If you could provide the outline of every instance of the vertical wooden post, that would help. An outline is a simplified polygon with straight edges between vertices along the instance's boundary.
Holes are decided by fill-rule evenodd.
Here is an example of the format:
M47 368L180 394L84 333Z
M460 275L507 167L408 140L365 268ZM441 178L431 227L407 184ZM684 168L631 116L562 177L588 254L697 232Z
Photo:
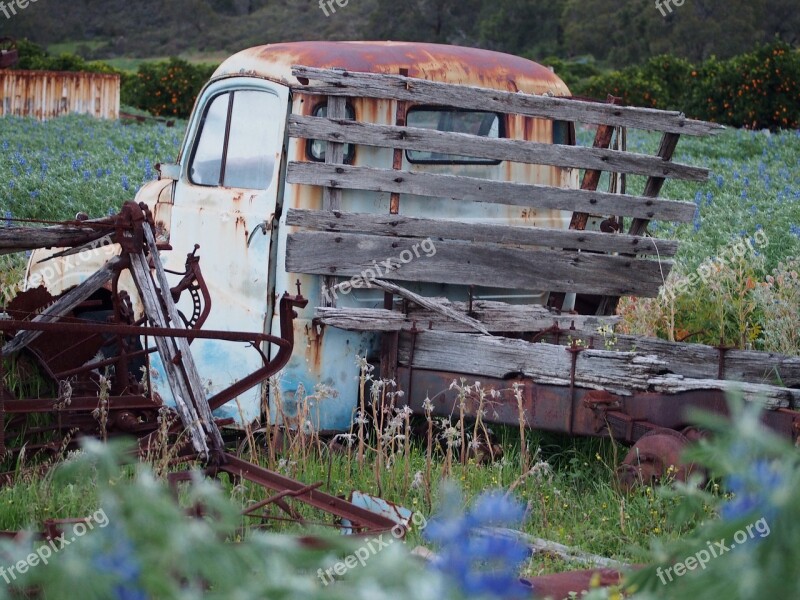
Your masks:
M323 190L323 211L337 211L341 209L342 189L326 186ZM334 119L346 119L346 98L337 96L328 96L327 101L327 118ZM324 276L319 306L336 306L335 294L333 289L337 282L337 278L333 276ZM325 164L344 164L344 152L345 144L338 142L326 142ZM331 294L324 294L325 290L331 290Z

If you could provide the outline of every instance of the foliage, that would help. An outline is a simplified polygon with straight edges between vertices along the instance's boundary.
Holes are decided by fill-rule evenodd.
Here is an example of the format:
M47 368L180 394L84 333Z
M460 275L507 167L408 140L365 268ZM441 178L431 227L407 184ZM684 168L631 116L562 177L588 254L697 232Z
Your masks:
M44 48L25 39L16 41L20 59L14 68L22 70L78 71L120 74L122 73L105 63L97 61L88 61L78 55L66 53L62 53L55 56L50 55Z
M186 119L191 113L198 93L216 68L209 65L194 65L178 58L172 58L166 62L141 64L135 77L128 82L123 91L126 104L130 104L157 116L174 116Z
M676 491L665 489L663 494L680 500L673 517L678 521L694 514L705 514L709 506L722 517L707 519L690 534L679 541L666 544L654 542L651 547L652 565L632 575L626 583L637 600L694 598L699 600L724 598L732 600L795 597L800 584L796 567L800 554L794 541L800 533L800 462L796 448L760 423L759 406L744 406L741 401L731 401L732 419L715 415L694 414L693 419L712 434L687 451L686 458L705 468L714 481L721 481L727 492L723 497L697 488L696 482L678 486ZM674 566L678 561L690 566L688 557L707 558L701 569L695 559L693 567L676 576Z
M94 513L96 526L82 536L65 529L69 544L49 558L49 564L36 564L0 588L0 598L35 587L39 596L54 600L73 598L78 588L86 599L128 599L251 598L370 599L408 597L431 600L457 598L439 574L414 561L401 544L390 545L373 554L365 565L350 569L347 576L332 583L323 581L318 574L365 543L335 535L318 533L324 542L312 547L291 536L242 530L239 510L219 487L198 475L182 492L183 506L202 506L206 518L189 518L182 507L176 503L164 481L156 479L146 466L137 464L133 477L118 468L124 457L121 447L86 441L82 455L70 459L58 475L63 485L90 480L97 486L98 508ZM29 537L14 542L4 541L0 547L3 565L11 566L45 545Z
M697 85L687 87L690 93L686 101L686 112L704 119L754 129L768 128L774 130L779 128L794 129L800 127L800 53L787 44L779 42L724 61L710 59L699 68L696 75Z
M681 244L675 267L667 280L666 293L655 299L623 299L620 305L623 331L679 340L693 333L687 340L715 345L721 341L736 346L797 354L800 350L794 331L800 329L800 310L796 301L796 284L790 273L797 270L792 261L800 254L800 179L796 167L796 158L800 150L800 134L796 131L776 134L739 130L726 132L710 140L682 138L676 153L675 161L703 165L711 170L711 177L702 185L673 181L666 182L662 195L672 198L694 197L697 210L693 223L677 225L658 222L649 224L652 235L680 240ZM629 149L638 152L655 152L657 137L634 132L629 136ZM644 180L631 177L629 190L643 189Z
M669 56L652 57L644 64L596 76L582 83L574 93L600 98L609 93L622 97L624 104L685 111L691 117L746 128L792 129L800 126L800 53L787 44L777 42L725 61L712 58L697 67L687 61Z
M529 594L530 590L519 581L518 570L529 554L528 548L518 540L494 534L484 528L495 526L517 527L524 518L525 508L519 501L500 492L486 491L478 497L469 511L460 511L460 494L455 486L444 487L441 503L442 513L431 521L424 531L425 539L437 545L438 551L433 563L434 567L448 578L467 598L478 598L488 596L495 598L518 598Z
M139 0L77 0L66 3L33 4L10 20L0 19L1 34L28 38L45 45L69 43L86 58L150 57L183 56L199 53L229 54L245 47L279 41L331 39L385 39L451 43L488 48L540 58L553 54L565 58L589 55L602 64L618 68L667 53L698 62L714 56L725 59L747 51L755 45L780 39L795 46L800 40L800 15L794 0L705 0L701 3L672 4L672 12L662 15L653 3L630 0L570 0L562 3L549 0L440 0L399 4L386 0L350 0L342 6L332 3L335 13L324 14L316 0Z

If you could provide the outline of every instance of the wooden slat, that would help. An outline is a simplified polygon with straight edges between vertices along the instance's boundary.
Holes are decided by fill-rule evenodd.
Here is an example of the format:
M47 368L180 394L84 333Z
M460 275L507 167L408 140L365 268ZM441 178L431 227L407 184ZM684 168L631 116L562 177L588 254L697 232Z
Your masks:
M505 333L538 332L556 325L563 329L576 328L568 334L574 337L581 336L598 338L597 327L611 326L619 321L619 317L601 317L582 315L559 314L539 305L512 305L500 302L479 300L473 302L473 316L491 332ZM411 304L407 314L394 310L375 308L338 308L316 307L315 318L323 324L354 331L410 331L415 324L418 330L429 330L474 333L473 327L426 309ZM466 315L469 307L464 302L450 302L443 297L436 300Z
M662 137L657 155L662 161L670 161L677 146L680 136L676 134L669 133L665 133ZM657 198L665 182L665 178L661 177L650 177L646 182L643 196ZM646 229L649 220L638 218L633 221L629 231L633 235L641 235Z
M300 85L295 88L304 93L353 97L381 98L470 109L478 107L482 110L593 124L603 124L699 136L719 133L725 128L716 124L688 119L681 112L632 107L620 107L591 102L442 83L394 75L327 70L296 65L291 72L299 79L308 79L315 82L309 85Z
M438 331L422 331L415 336L412 362L411 343L408 335L402 335L399 356L402 365L418 368L459 372L477 379L484 377L504 377L513 373L522 373L536 382L566 386L570 384L572 360L571 354L564 347L507 338ZM669 373L669 364L657 356L634 352L615 352L587 349L578 354L575 372L575 385L592 389L603 389L622 395L629 395L634 391L659 391L665 393L676 393L693 390L716 390L741 392L746 400L759 403L770 409L796 407L800 401L800 390L754 383L747 383L707 379L692 379ZM453 356L458 356L458 365L454 367Z
M344 164L344 144L333 140L328 140L326 148L325 164ZM327 107L327 114L329 118L336 119L345 119L346 115L346 98L340 97L332 96L328 98ZM341 190L334 188L325 187L323 195L323 208L326 210L339 210L341 199Z
M345 147L343 143L328 141L326 147L325 164L339 165L344 163ZM324 187L323 192L323 209L327 211L339 210L341 203L342 190L335 187ZM330 96L327 101L327 115L332 118L342 119L346 118L346 99L342 97ZM335 299L331 301L323 291L330 289L337 283L334 277L325 277L320 292L319 303L324 306L335 305Z
M184 399L192 402L200 419L200 423L206 433L208 442L212 451L222 451L224 447L222 436L211 411L202 381L193 358L188 338L178 338L173 341L185 380L191 396ZM160 259L154 233L149 223L144 222L143 227L145 239L154 268L154 274L160 289L160 300L169 319L169 326L174 329L186 329L171 294L166 272ZM162 356L162 362L166 362L167 357Z
M708 169L668 162L654 156L604 149L497 138L411 127L403 127L291 114L289 118L289 136L294 137L408 150L420 150L494 160L503 160L568 168L592 169L649 176L667 177L695 181L706 181L709 175Z
M60 225L49 227L0 227L0 254L5 254L42 248L77 246L95 241L113 232L112 228L106 229L98 227L71 225ZM91 223L106 223L109 219L99 219Z
M689 378L708 379L715 379L719 377L720 351L716 348L701 344L672 342L658 338L617 334L605 338L598 333L587 335L582 332L577 332L571 337L588 342L592 336L595 347L603 347L607 342L610 349L617 351L636 351L646 354L656 355L667 363L673 373ZM724 353L724 379L755 383L780 385L788 387L800 387L800 357L782 355L773 353L731 349ZM600 319L611 317L594 317Z
M661 256L674 256L678 247L678 241L672 240L651 239L623 234L609 234L591 231L561 230L533 227L518 227L494 224L470 223L392 215L336 212L290 209L287 215L286 225L302 227L308 229L349 233L366 233L391 236L459 240L505 244L575 249L604 252L620 252L645 255L656 254L654 242Z
M286 254L286 271L293 273L346 276L359 276L371 269L375 271L379 261L391 260L391 273L376 273L377 277L396 280L535 290L564 291L616 295L655 296L673 263L596 254L540 249L516 249L493 244L456 241L439 241L430 256L420 249L420 240L379 236L322 232L302 232L289 235Z
M610 147L615 128L608 125L599 125L596 132L593 147L606 149ZM600 170L587 169L584 173L583 179L580 187L584 190L597 190L602 173ZM574 230L585 230L590 214L583 212L573 213L569 227ZM615 104L619 102L620 98L609 95L607 100L609 104Z
M339 167L311 162L292 162L288 164L287 179L288 183L336 187L379 192L390 192L547 209L589 212L593 214L611 214L669 221L690 222L694 216L696 207L694 203L650 198L622 194L562 188L542 185L497 181L470 177L372 168L343 165Z

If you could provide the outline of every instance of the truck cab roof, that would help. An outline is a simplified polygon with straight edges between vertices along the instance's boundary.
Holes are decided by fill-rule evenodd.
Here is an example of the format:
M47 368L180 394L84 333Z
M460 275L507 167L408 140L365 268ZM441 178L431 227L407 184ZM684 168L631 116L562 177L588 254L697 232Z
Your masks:
M408 69L408 76L439 82L474 86L516 92L565 96L571 94L563 81L548 68L530 60L498 52L473 48L414 42L369 41L357 42L315 41L279 43L255 47L240 52L225 60L214 73L214 78L245 74L261 77L290 86L299 85L292 73L292 66L299 65L321 68L340 68L351 71L392 74L399 74L401 69Z

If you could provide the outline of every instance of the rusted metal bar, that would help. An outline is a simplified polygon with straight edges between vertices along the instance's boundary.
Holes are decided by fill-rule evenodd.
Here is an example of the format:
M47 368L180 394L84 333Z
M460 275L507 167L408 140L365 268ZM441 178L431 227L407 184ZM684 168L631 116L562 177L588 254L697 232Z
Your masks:
M345 500L320 491L315 488L302 491L307 485L241 459L233 455L226 453L224 457L224 463L220 465L219 470L263 486L280 493L285 492L296 493L295 499L341 519L345 519L350 522L353 529L371 533L377 533L391 530L398 523L386 517L357 506Z
M76 319L65 319L60 321L48 322L42 322L18 320L0 320L0 331L23 331L23 330L72 334L86 333L95 334L113 334L125 336L132 336L139 335L143 336L177 338L200 339L212 339L222 341L277 344L280 348L289 347L289 342L282 338L268 334L249 332L235 332L216 330L186 329L175 329L171 327L157 327L99 323L92 321Z
M294 339L293 320L296 315L294 307L304 308L309 301L301 296L291 296L285 292L280 301L280 321L282 341L274 358L265 366L207 400L211 410L215 410L245 391L267 379L284 367L291 357L294 346Z
M244 514L250 514L259 509L283 499L287 497L297 497L317 489L323 485L323 482L318 482L294 491L290 490L285 490L253 505L244 510Z

